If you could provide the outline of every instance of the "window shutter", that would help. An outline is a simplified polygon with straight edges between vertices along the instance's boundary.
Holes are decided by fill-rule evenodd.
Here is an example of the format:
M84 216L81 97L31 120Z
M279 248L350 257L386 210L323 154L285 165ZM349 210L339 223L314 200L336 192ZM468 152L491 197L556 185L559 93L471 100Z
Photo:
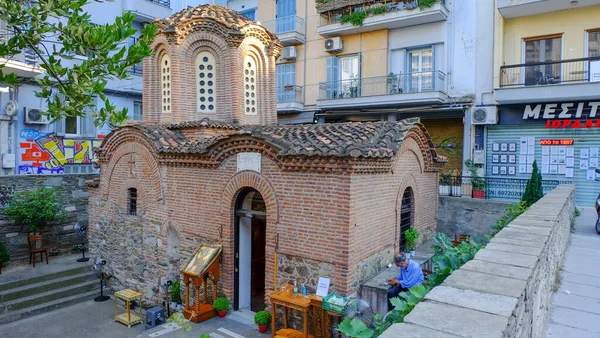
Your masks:
M326 60L326 85L327 99L331 99L339 95L339 91L340 84L339 79L340 75L339 70L339 57L328 57Z

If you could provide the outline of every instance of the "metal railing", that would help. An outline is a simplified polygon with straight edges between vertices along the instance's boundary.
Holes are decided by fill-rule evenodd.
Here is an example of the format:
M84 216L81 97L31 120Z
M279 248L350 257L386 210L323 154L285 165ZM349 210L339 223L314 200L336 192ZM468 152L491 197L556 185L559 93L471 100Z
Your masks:
M319 83L319 100L340 99L386 95L406 94L411 93L434 92L434 91L445 92L445 73L435 69L435 71L431 71L399 74L391 74L386 76L359 78L353 78L345 80L325 82Z
M145 0L162 6L169 7L170 9L170 0Z
M39 61L38 55L36 54L34 50L28 47L24 47L21 53L7 57L8 60L10 60L24 63L31 66L35 66L38 65ZM15 35L13 30L5 27L4 22L0 22L0 43L5 43Z
M363 4L351 5L338 7L337 5L335 9L332 9L336 11L335 15L320 15L320 25L324 25L336 23L340 22L343 15L339 11L343 8L351 7L354 8L362 8L363 11L367 10L371 10L377 8L384 8L384 12L378 14L380 14L397 11L407 11L417 9L419 4L419 0L408 0L390 1L381 0L381 1L368 4L370 5ZM445 5L445 0L438 0L437 2ZM325 2L327 3L332 2L338 2L335 0L330 0ZM376 14L370 14L373 15L378 15Z
M303 103L303 87L295 85L287 85L282 87L278 87L276 91L276 97L277 103L285 103L292 102Z
M523 86L547 85L580 82L590 82L590 65L594 62L600 62L600 56L593 57L564 60L529 63L513 65L501 66L500 71L500 87Z
M134 65L129 71L131 74L141 76L143 75L143 70L142 63L141 63Z
M480 178L485 182L484 186L482 190L485 191L485 199L502 200L512 200L517 201L521 200L529 179L502 178L487 177ZM439 190L440 196L451 196L460 197L464 195L470 195L473 189L472 180L471 176L452 176L449 182L440 182ZM560 184L568 184L573 183L568 181L548 180L542 180L542 189L544 195L554 189Z
M282 34L292 32L296 32L303 35L305 34L304 19L300 17L294 15L292 16L281 17L274 20L265 21L263 24L265 28L272 32L276 34Z

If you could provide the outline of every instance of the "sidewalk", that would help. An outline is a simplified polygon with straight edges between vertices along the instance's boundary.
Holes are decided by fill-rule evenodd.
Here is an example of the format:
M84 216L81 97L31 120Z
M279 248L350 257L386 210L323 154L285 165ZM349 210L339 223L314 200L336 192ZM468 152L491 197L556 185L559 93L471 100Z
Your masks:
M600 235L596 234L595 229L596 213L593 207L580 208L581 214L575 221L575 232L571 234L570 242L567 248L561 271L562 280L558 291L553 294L550 309L549 320L547 328L546 337L576 337L583 338L600 336Z

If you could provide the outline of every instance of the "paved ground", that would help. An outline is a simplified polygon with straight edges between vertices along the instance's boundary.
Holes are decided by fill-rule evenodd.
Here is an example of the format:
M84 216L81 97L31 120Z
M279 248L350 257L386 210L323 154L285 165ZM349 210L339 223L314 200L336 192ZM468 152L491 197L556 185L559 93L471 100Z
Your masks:
M181 331L175 323L168 323L145 332L142 324L135 325L130 328L114 321L114 305L112 299L105 302L97 303L93 301L88 301L45 314L36 316L0 326L0 338L21 338L25 337L48 338L79 338L83 337L96 338L126 338L131 337L154 338L189 337L197 338L203 333L209 333L212 338L259 338L268 336L259 333L256 326L251 319L252 313L233 313L224 318L215 318L199 324L192 324L192 333L180 335ZM270 335L270 330L266 332Z
M581 209L582 215L576 218L575 227L575 232L571 234L570 242L566 252L561 273L562 281L559 290L553 295L546 337L576 337L580 338L593 337L600 337L600 235L596 234L595 227L596 214L595 209L590 207Z

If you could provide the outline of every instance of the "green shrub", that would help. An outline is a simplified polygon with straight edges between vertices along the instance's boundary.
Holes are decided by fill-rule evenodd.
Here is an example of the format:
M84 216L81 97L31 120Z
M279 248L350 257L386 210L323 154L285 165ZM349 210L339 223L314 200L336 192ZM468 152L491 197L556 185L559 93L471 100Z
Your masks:
M419 237L419 232L416 228L412 227L407 230L406 230L404 234L405 236L407 250L413 250L416 248L416 244Z
M435 3L439 1L440 0L419 0L418 3L419 8L423 10L424 9L432 7Z
M538 169L536 161L534 159L533 165L533 169L530 180L528 182L524 193L522 199L522 201L526 202L526 206L528 207L532 205L536 202L543 197L542 183L542 179L541 174Z
M14 221L18 224L28 226L33 232L37 232L41 227L46 226L49 222L64 220L66 217L66 213L58 199L58 195L55 189L43 187L34 190L19 192L12 195L4 212L8 219Z
M513 203L509 205L505 211L505 214L496 221L495 225L491 226L493 232L487 237L491 238L500 231L507 225L528 209L528 207L525 201L522 201L518 203Z
M182 303L181 296L181 285L179 280L177 280L172 283L170 287L171 297L171 301L180 304Z
M254 319L255 323L260 326L264 326L268 325L271 321L271 313L267 311L263 310L261 310L255 314Z
M227 298L223 297L220 297L216 299L213 304L215 310L218 311L228 311L230 304Z
M0 242L0 261L4 262L8 262L10 258L10 253L5 243L1 241Z

